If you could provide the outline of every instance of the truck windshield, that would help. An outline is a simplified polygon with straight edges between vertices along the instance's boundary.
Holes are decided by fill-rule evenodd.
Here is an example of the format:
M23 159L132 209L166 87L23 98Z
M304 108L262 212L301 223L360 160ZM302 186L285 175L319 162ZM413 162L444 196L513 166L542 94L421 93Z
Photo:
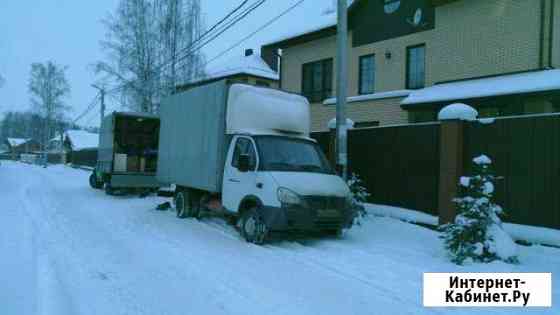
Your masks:
M323 153L316 143L307 140L273 136L261 136L255 138L258 148L260 160L259 165L259 170L270 171L305 172L310 172L330 174L334 173Z

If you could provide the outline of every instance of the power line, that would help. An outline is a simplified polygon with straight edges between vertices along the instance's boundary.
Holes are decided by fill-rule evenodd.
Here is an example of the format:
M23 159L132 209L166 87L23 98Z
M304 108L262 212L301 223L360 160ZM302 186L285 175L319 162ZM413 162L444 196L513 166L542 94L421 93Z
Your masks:
M97 93L92 100L84 112L83 112L75 118L72 122L72 124L74 124L78 121L80 120L95 108L97 104L96 102L99 96L99 93Z
M236 48L244 42L252 37L278 20L284 16L303 3L306 0L300 0L277 16L267 22L260 27L256 30L240 40L208 61L203 64L204 67L219 58Z
M178 63L179 62L194 54L196 52L203 48L207 45L232 27L266 2L266 0L259 0L254 3L248 8L244 11L235 17L233 21L230 22L209 39L199 46L190 51L185 55L178 59Z
M234 14L242 8L245 4L249 2L249 0L245 0L240 3L240 4L221 19L209 29L192 42L186 47L182 49L181 50L178 54L179 55L186 52L199 42L205 37L212 32L219 26L232 16ZM165 62L160 66L158 68L162 68L176 60L177 56L175 56L169 60Z

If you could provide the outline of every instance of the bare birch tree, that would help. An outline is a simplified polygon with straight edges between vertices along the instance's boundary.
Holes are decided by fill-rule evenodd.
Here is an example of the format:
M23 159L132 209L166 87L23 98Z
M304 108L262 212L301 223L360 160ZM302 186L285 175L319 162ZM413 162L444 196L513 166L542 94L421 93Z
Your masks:
M120 0L117 10L104 21L107 29L107 37L101 44L107 55L107 60L96 63L96 72L105 75L105 79L110 80L118 84L120 88L116 92L121 103L133 110L152 113L158 111L160 99L171 92L177 83L189 80L202 72L202 56L200 52L189 54L189 49L200 34L202 29L200 14L200 0Z
M66 77L66 73L67 67L58 65L50 61L43 63L33 63L31 66L30 78L28 88L31 95L31 102L36 112L44 118L44 129L42 139L44 148L53 133L52 129L54 120L62 120L65 114L71 109L65 102L66 97L70 94L71 89Z

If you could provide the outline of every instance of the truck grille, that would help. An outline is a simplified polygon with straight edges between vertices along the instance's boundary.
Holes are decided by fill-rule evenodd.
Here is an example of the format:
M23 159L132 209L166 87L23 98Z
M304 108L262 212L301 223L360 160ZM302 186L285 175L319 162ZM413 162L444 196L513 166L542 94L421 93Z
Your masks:
M315 210L320 210L337 209L341 210L345 208L346 199L343 197L335 197L313 196L306 196L304 198L309 208Z

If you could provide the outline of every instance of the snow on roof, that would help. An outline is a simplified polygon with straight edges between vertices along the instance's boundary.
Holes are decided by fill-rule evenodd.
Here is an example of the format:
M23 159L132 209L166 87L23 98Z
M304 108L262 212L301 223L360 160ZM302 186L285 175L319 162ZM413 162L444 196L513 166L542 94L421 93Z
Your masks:
M348 103L366 101L371 100L375 100L391 98L395 98L408 96L412 91L410 90L396 90L392 91L382 92L377 93L360 95L356 96L348 97L347 100ZM325 105L334 105L337 101L336 97L331 98L327 99L322 103Z
M247 74L270 79L273 80L279 80L279 76L277 72L271 69L267 63L257 54L253 54L249 56L240 56L232 58L226 62L208 68L207 71L208 75L204 80L212 79L230 76L238 74Z
M7 138L7 140L10 146L13 147L15 147L24 144L30 140L31 139L15 138Z
M99 143L99 135L95 133L91 133L87 131L81 130L68 130L65 134L69 140L72 146L72 149L77 151L78 150L97 148Z
M560 70L544 70L540 71L530 72L478 79L440 84L412 92L401 104L406 105L450 101L486 97L539 92L554 90L560 90Z
M266 43L265 45L276 43L293 38L325 29L337 25L337 16L335 7L329 7L322 10L314 10L316 11L305 10L305 23L284 23L284 30L276 37ZM348 0L348 6L351 6L355 0Z
M438 120L457 120L472 121L476 120L478 116L478 112L473 108L465 104L458 103L454 103L445 107L439 112L438 116Z

